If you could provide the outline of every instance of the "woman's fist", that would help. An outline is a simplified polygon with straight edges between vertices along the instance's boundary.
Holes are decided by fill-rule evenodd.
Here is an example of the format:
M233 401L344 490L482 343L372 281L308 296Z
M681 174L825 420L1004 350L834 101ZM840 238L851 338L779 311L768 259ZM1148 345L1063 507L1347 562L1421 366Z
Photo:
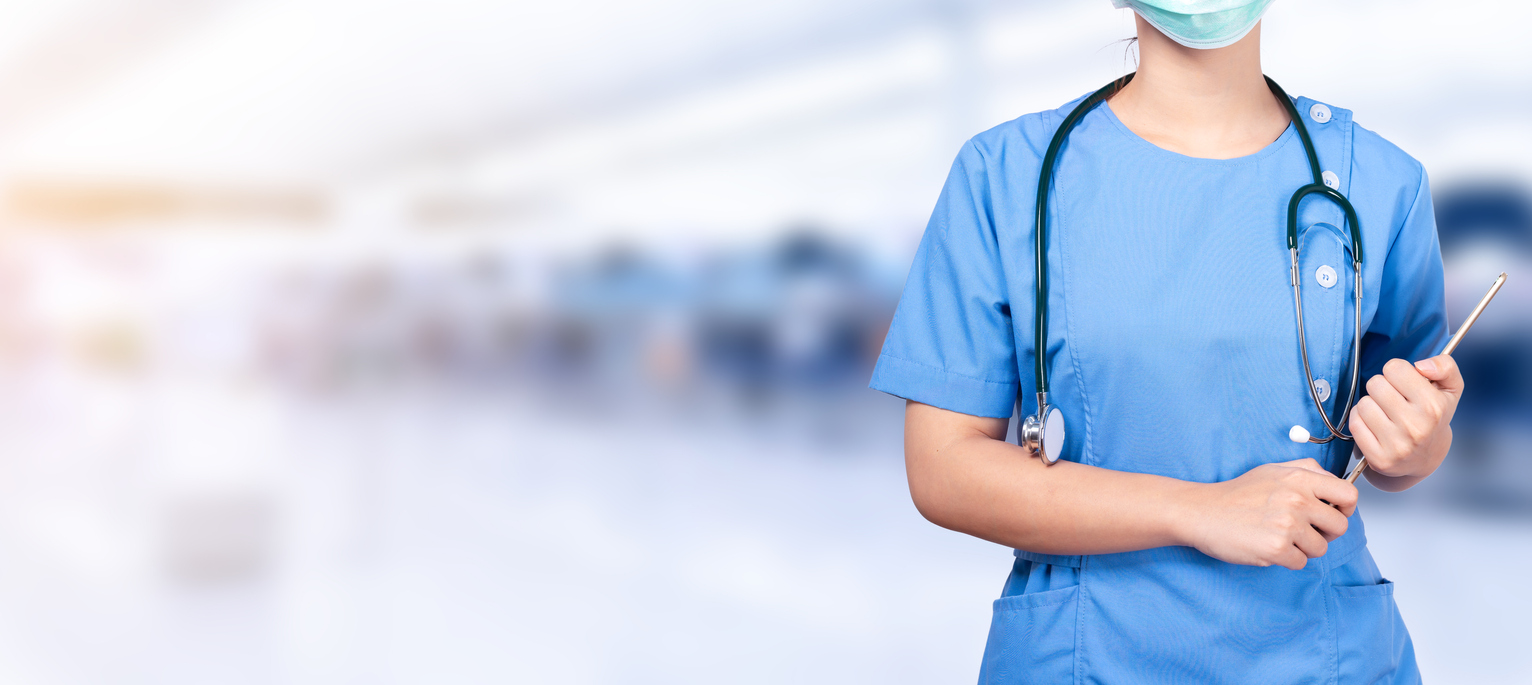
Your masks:
M1344 534L1357 500L1357 488L1325 471L1313 458L1259 466L1230 481L1206 485L1193 508L1187 535L1189 544L1208 555L1230 563L1257 566L1279 565L1295 570L1304 568L1308 559L1324 556L1329 542Z
M1463 379L1453 359L1445 354L1411 364L1401 359L1393 359L1384 366L1383 373L1368 380L1366 386L1368 394L1356 403L1349 420L1349 428L1369 468L1385 476L1422 478L1433 472L1441 463L1450 447L1452 435L1450 423L1463 389Z

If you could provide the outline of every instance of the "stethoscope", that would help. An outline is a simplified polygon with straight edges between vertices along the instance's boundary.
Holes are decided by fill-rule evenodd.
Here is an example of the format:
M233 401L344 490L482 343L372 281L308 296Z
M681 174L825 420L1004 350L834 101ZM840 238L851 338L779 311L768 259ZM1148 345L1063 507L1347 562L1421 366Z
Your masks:
M1336 439L1351 441L1353 437L1341 430L1355 402L1358 383L1363 250L1359 222L1355 209L1344 195L1325 185L1315 148L1307 130L1292 101L1281 87L1268 77L1266 83L1276 98L1286 109L1301 139L1313 177L1313 183L1300 187L1289 200L1287 218L1287 243L1290 255L1290 279L1294 298L1299 347L1310 396L1329 433L1324 438L1308 436L1306 442L1324 444ZM1354 318L1349 395L1338 420L1333 421L1324 408L1311 368L1307 352L1299 272L1298 209L1301 201L1309 195L1320 195L1330 199L1342 208L1349 226L1354 279ZM1036 279L1034 368L1037 391L1037 411L1024 419L1017 442L1051 466L1063 455L1065 422L1060 410L1048 403L1048 376L1045 362L1048 318L1048 284L1046 250L1047 203L1057 157L1069 133L1089 111L1124 87L1135 76L1131 73L1112 82L1089 96L1068 115L1051 140L1042 163L1038 186L1035 222L1035 247ZM1308 432L1296 425L1290 435L1298 437Z

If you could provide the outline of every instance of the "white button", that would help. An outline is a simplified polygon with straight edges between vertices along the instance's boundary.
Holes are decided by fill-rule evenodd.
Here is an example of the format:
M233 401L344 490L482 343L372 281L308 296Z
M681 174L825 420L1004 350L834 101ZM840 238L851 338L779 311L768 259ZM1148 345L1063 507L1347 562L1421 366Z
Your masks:
M1338 190L1339 184L1339 176L1332 171L1327 170L1322 172L1322 180L1324 185L1332 189Z
M1330 265L1322 265L1315 271L1315 278L1318 284L1326 288L1332 288L1337 282L1337 273Z
M1327 380L1323 379L1315 379L1314 384L1318 397L1321 402L1325 401L1330 397L1331 387Z
M1325 104L1315 103L1310 110L1310 116L1316 122L1322 124L1327 123L1331 118L1331 111Z

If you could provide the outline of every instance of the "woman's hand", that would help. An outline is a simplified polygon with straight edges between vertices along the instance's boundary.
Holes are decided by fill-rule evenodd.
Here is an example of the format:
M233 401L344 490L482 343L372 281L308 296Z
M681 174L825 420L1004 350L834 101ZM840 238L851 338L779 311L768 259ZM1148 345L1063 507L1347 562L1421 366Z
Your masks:
M1279 565L1296 570L1304 568L1308 559L1324 556L1328 543L1344 534L1357 500L1357 488L1325 471L1313 458L1259 466L1232 480L1203 486L1203 495L1193 506L1193 513L1188 519L1187 542L1204 553L1230 563L1257 566Z
M1387 484L1409 486L1431 474L1441 464L1450 446L1452 437L1450 422L1463 389L1463 379L1453 359L1447 355L1440 355L1411 364L1401 359L1393 359L1384 366L1383 374L1372 377L1367 383L1368 395L1359 400L1352 411L1349 423L1357 447L1366 458L1368 468L1376 473L1404 481Z

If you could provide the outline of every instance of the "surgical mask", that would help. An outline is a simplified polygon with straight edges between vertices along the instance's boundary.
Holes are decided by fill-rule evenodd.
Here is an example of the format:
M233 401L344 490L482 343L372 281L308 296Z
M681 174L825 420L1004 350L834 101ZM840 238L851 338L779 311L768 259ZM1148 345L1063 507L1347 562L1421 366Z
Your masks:
M1115 8L1130 8L1156 28L1179 44L1196 49L1212 49L1228 46L1243 38L1261 18L1273 0L1112 0Z

